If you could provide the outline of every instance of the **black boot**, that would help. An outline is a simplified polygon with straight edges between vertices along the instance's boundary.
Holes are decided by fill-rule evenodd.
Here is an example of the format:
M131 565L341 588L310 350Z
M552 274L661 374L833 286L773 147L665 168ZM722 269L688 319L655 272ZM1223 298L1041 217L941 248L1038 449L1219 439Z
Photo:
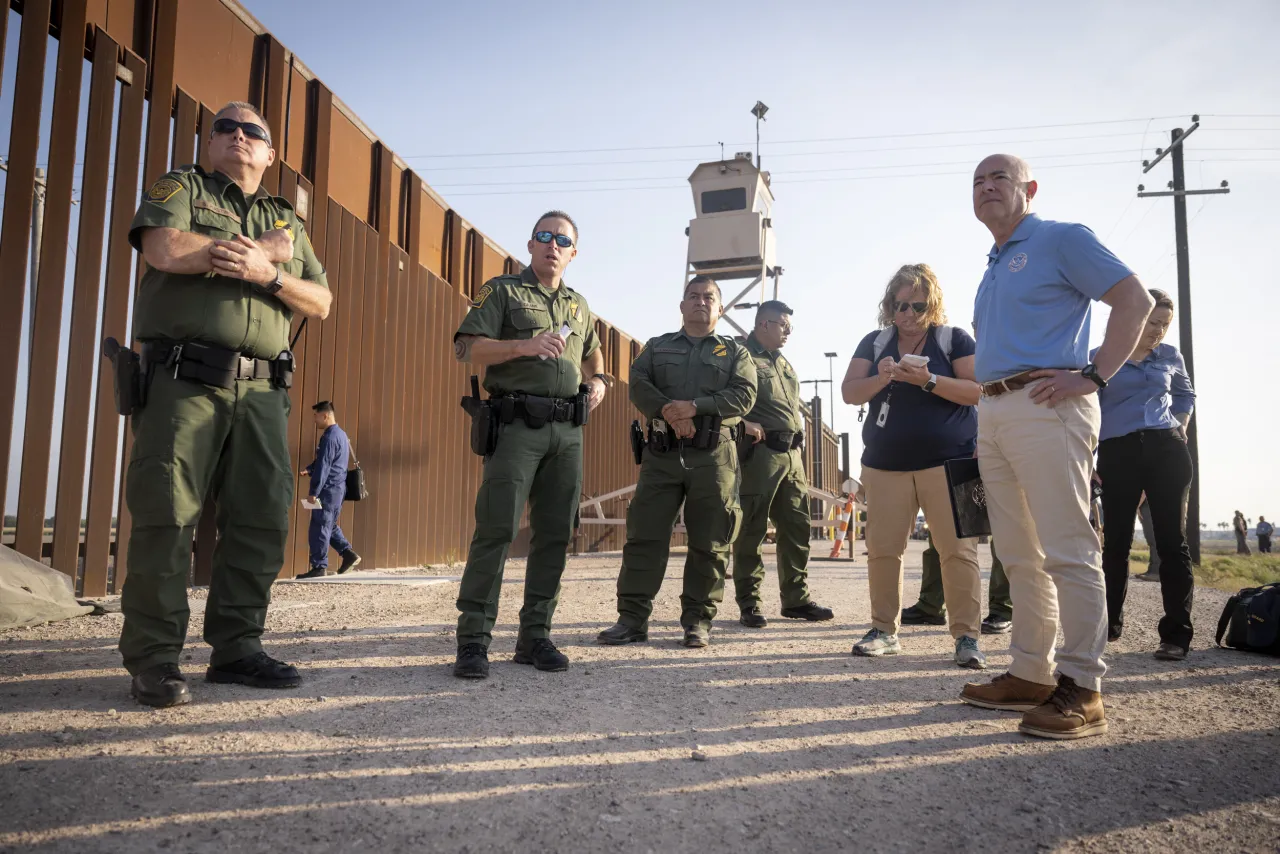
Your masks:
M263 651L217 667L210 665L206 672L207 681L217 683L237 683L259 688L281 689L298 687L302 681L299 673L295 667L272 658Z
M828 621L833 619L834 615L833 610L812 602L808 602L800 606L781 609L782 617L812 621Z
M176 663L161 663L132 676L131 695L141 704L158 708L163 708L190 703L191 697L186 680Z
M538 638L527 641L519 637L513 660L517 663L534 665L537 670L549 672L559 672L566 671L569 666L569 659L557 649L549 639L543 638Z
M740 615L740 624L747 627L754 628L762 628L768 625L767 619L761 612L759 608L754 606L742 609Z
M900 621L902 625L946 625L947 620L944 614L930 614L921 609L918 604L901 610Z
M644 642L648 640L648 634L645 630L635 629L620 622L613 626L600 632L597 637L597 643L605 645L621 645L638 642Z
M326 576L327 572L325 568L317 567L312 567L309 571L296 577L299 579L305 579L322 578Z
M337 571L338 574L343 574L359 565L362 559L353 549L349 549L341 554L342 561L340 566Z
M461 646L458 650L453 672L456 678L483 679L489 677L489 662L486 648L480 643L469 643Z
M691 648L703 648L708 646L710 642L710 630L700 626L690 625L684 625L684 637L681 642L684 647Z

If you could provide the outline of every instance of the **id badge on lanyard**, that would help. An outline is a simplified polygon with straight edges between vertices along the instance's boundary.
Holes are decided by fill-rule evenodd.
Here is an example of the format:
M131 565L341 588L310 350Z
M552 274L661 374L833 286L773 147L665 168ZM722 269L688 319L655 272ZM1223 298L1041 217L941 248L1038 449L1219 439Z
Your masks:
M887 399L881 406L875 423L877 427L881 428L885 427L889 410L889 403Z

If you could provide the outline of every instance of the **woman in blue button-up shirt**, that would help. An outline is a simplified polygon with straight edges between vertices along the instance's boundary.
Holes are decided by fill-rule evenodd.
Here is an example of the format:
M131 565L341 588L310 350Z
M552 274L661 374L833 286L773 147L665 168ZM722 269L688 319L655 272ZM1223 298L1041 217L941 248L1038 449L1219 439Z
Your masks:
M1181 660L1186 656L1193 633L1191 617L1194 584L1190 553L1185 534L1185 505L1193 473L1185 432L1196 398L1182 357L1175 347L1161 342L1172 320L1175 305L1167 292L1151 289L1156 302L1135 351L1099 395L1102 414L1097 469L1102 482L1104 527L1103 565L1106 581L1110 641L1121 636L1136 510L1145 491L1151 512L1155 543L1148 544L1158 552L1165 614L1159 624L1160 646L1154 655L1163 660Z

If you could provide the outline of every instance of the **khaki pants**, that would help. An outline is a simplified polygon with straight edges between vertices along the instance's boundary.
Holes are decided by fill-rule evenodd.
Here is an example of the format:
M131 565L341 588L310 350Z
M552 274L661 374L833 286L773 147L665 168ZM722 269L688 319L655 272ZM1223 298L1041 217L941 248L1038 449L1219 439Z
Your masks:
M950 631L953 637L979 638L981 618L981 581L978 563L976 538L960 539L956 537L944 469L940 466L915 472L893 472L864 467L861 474L867 497L867 524L868 572L873 628L895 635L899 628L902 599L903 556L918 510L923 510L940 557L944 595L948 607Z
M1098 537L1089 523L1090 483L1101 414L1096 395L1072 398L1051 407L1033 403L1026 389L983 399L979 406L978 455L993 533L1008 575L1016 616L1012 630L1010 674L1045 685L1054 685L1055 643L1060 622L1065 646L1056 654L1057 670L1084 688L1098 692L1105 667L1101 659L1106 643L1106 598Z

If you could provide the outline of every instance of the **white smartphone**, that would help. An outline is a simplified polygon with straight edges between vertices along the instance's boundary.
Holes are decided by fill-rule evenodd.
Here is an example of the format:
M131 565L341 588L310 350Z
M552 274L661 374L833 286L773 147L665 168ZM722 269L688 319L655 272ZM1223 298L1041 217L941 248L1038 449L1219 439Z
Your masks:
M899 361L913 367L927 367L929 360L926 356L914 354L906 354L901 357Z
M557 335L558 335L567 342L568 337L572 334L572 328L567 322L562 324L561 328L558 330ZM546 355L539 355L539 359L544 360L548 358Z

